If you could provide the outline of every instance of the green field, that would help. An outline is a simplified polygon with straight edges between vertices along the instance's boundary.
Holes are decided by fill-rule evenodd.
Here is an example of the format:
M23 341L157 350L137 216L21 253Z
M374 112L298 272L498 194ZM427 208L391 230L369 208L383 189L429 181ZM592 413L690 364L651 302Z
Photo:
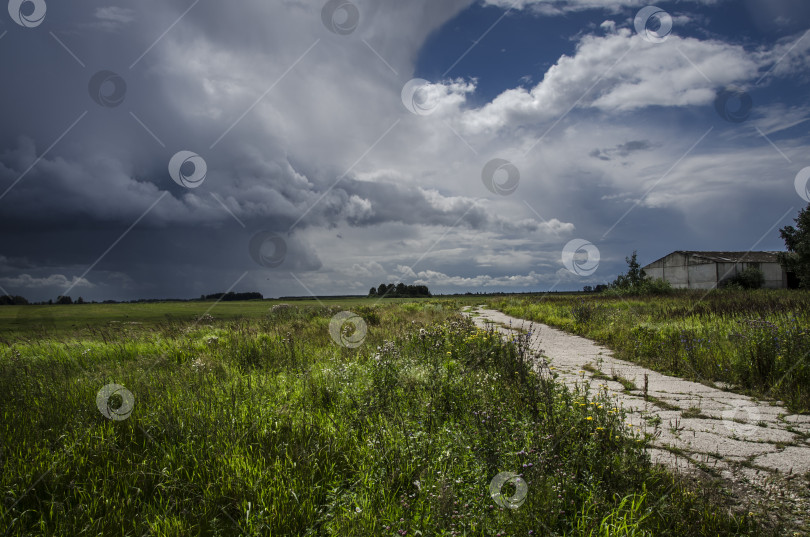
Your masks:
M528 298L511 298L495 300L493 305L510 315L541 322L594 339L613 349L618 357L670 374L711 384L718 381L730 384L735 391L760 397L781 400L794 412L810 412L810 292L790 290L729 291L683 291L660 297L605 297L597 295L563 296L546 295Z
M83 330L139 323L153 326L160 323L183 322L193 322L206 312L220 320L229 320L243 318L263 318L275 304L288 303L299 307L332 306L348 309L358 305L373 305L377 299L360 298L318 299L288 300L263 300L228 302L205 301L64 305L33 305L0 307L0 338L15 339L22 335L47 336L65 334L74 334ZM380 303L387 304L406 301L417 302L431 299L412 299L386 298ZM476 303L468 298L460 300L465 303Z
M275 309L270 302L220 303L200 318L214 303L186 303L0 307L4 346L0 350L0 521L6 535L335 535L651 536L782 535L783 528L761 526L759 513L749 514L747 506L731 506L713 483L696 484L652 466L644 450L646 440L635 435L604 392L568 391L547 368L534 373L525 339L505 340L475 328L458 313L463 305L483 302L480 296L457 299L310 302ZM330 320L348 308L362 317L368 332L350 322L330 334ZM521 475L522 481L511 480L493 497L493 480L504 471Z

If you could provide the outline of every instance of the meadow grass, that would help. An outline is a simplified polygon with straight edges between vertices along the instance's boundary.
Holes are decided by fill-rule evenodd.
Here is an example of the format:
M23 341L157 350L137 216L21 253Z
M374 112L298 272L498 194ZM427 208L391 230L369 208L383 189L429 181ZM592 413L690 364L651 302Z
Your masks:
M426 298L387 298L381 299L360 297L352 298L310 298L289 300L274 299L243 301L194 301L93 304L4 306L0 308L0 343L7 343L12 340L30 336L36 338L57 336L61 334L73 334L78 331L114 327L120 324L126 328L132 325L152 325L163 322L194 322L202 315L208 313L215 315L220 320L262 317L272 306L285 303L303 308L329 306L350 309L357 306L407 303L411 304L438 300ZM458 297L453 299L458 303L467 304L479 303L482 299L471 297Z
M329 333L329 322L341 306L280 307L255 317L203 319L199 321L165 320L142 325L99 324L47 336L7 337L0 356L0 525L7 535L184 535L445 535L543 536L776 535L780 528L765 528L745 510L731 515L721 495L706 484L697 486L649 463L644 438L634 434L604 391L568 390L544 367L536 369L524 334L509 341L475 327L458 313L460 301L428 300L353 306L369 328L359 348L336 345ZM96 407L99 390L112 382L123 386L135 397L131 413L111 421ZM527 486L525 498L514 480L493 497L489 485L500 472L519 474ZM104 408L123 412L127 400L115 395Z
M730 383L738 391L761 397L781 400L794 412L810 412L810 292L790 290L724 291L684 291L665 296L630 297L607 297L594 294L497 299L492 301L494 306L510 315L544 323L594 339L613 349L618 357L676 376L702 381Z

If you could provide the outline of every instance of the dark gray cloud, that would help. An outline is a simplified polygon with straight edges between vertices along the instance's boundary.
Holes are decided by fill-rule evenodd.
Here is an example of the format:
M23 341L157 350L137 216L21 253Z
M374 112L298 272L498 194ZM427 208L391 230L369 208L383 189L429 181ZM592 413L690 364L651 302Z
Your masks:
M188 297L227 289L258 290L270 296L316 292L364 292L373 281L395 277L431 282L439 290L547 288L560 279L560 250L573 237L585 237L600 245L604 267L589 281L563 278L568 287L603 281L622 267L624 255L639 245L654 258L669 248L746 249L751 237L759 237L792 194L772 183L761 193L761 177L789 177L796 172L753 130L744 135L725 126L649 193L645 193L706 129L674 124L664 108L697 106L712 98L689 62L665 47L640 49L612 72L608 85L562 119L558 116L593 83L594 65L605 66L607 50L623 54L633 37L621 27L609 36L584 36L573 58L561 58L535 90L510 90L477 110L467 103L476 81L465 79L439 81L443 100L434 115L418 118L404 107L400 97L425 39L474 0L355 1L360 17L356 28L342 36L323 26L321 0L172 3L154 1L111 5L95 1L76 4L49 2L45 21L27 29L0 15L0 64L5 75L0 90L0 286L8 292L46 300L66 291L89 298ZM679 43L697 65L723 63L728 80L738 80L767 67L766 58L783 56L792 44L785 39L770 51L750 53L734 45L686 40ZM509 159L521 172L516 193L500 197L481 181L481 169L494 158ZM169 176L169 161L180 151L192 151L206 162L205 182L189 190ZM287 246L283 264L259 267L249 253L250 238L263 229L277 233ZM731 220L736 209L718 214L718 199L737 209L758 201L771 210L755 222L741 222L734 238L717 220ZM782 133L785 108L757 109L754 117L770 135ZM807 140L785 134L776 143L797 163L806 151ZM792 77L806 69L799 55L790 55L773 73ZM554 133L527 151L529 145L559 120ZM632 212L604 239L599 238L633 206ZM789 108L792 115L808 110L799 103ZM658 88L666 75L679 84Z

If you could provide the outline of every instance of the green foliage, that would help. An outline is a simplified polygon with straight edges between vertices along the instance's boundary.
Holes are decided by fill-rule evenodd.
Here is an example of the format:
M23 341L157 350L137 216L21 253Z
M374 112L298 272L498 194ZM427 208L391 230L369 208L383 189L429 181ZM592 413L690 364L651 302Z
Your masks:
M802 288L810 288L810 205L801 210L795 220L796 226L787 226L779 230L780 234L785 243L788 253L780 255L780 260L785 267L796 274Z
M611 296L615 297L628 296L657 295L664 295L673 292L673 289L668 281L661 279L656 279L646 278L634 286L626 287L610 287L601 292L602 296Z
M604 310L598 302L591 300L580 299L571 306L571 314L578 325L586 325L596 319Z
M742 289L758 289L762 288L765 282L765 278L764 274L759 268L752 266L748 266L733 277L721 282L721 287L725 288Z
M624 289L632 289L638 287L646 277L646 273L640 266L637 260L637 252L634 250L631 257L626 258L628 269L626 274L620 274L612 284L613 288Z
M537 369L525 335L506 341L458 316L456 301L412 301L359 310L370 326L360 348L340 347L329 337L329 322L343 307L278 305L251 318L192 320L81 329L52 338L17 339L0 350L0 516L7 535L438 535L753 535L760 531L751 517L732 517L708 488L692 488L649 462L643 439L632 432L606 392L566 389L545 365ZM524 504L515 510L498 506L490 496L489 483L501 470L519 472L529 487ZM98 389L114 381L134 394L134 412L124 421L109 421L95 408ZM97 305L64 308L92 313Z
M620 274L607 288L602 291L602 295L613 296L626 296L656 294L666 294L672 291L671 285L666 280L648 278L645 272L640 266L637 260L637 252L634 250L631 257L625 258L629 268L625 274Z
M395 285L382 283L375 291L372 287L368 296L383 298L401 298L405 297L409 298L418 297L430 297L431 294L427 286L421 285L407 285L401 282Z

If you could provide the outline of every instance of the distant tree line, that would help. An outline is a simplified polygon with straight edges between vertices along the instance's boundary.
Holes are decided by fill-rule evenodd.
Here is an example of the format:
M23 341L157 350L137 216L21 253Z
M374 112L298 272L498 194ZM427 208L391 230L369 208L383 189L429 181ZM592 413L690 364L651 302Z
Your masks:
M218 293L201 296L201 300L210 300L233 301L258 300L263 300L263 295L258 292L243 292L241 293L230 292L226 293Z
M81 296L74 302L72 298L68 296L59 296L55 302L51 299L46 302L29 302L25 297L6 295L4 296L0 296L0 306L7 305L42 305L49 304L47 305L60 304L84 304L86 303Z
M21 296L16 296L7 295L3 296L0 296L0 305L28 305L29 303L25 298Z
M391 283L387 284L383 283L376 288L371 286L368 297L384 297L388 298L397 297L428 297L432 296L427 286L421 285L407 285L403 283L399 283L395 285Z
M29 302L25 297L21 296L4 295L0 297L0 306L9 305L67 305L97 303L96 301L89 302L80 297L74 300L71 296L58 296L55 300L51 299L41 302ZM241 293L229 292L227 293L218 293L207 295L203 295L197 300L245 301L243 300L263 300L264 298L262 294L258 292L245 292ZM105 304L128 303L146 303L169 302L186 302L198 299L137 299L128 301L105 300L101 303Z

